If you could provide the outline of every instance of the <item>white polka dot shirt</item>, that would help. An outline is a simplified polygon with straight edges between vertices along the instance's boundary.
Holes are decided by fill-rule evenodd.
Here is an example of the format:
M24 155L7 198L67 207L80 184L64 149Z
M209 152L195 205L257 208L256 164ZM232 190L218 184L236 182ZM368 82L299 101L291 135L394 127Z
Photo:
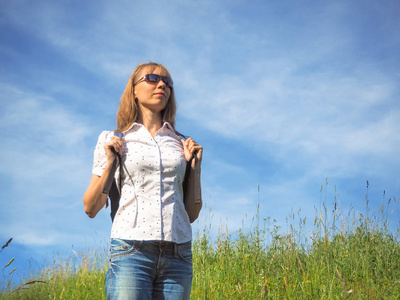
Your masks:
M148 240L169 241L179 243L183 243L191 240L192 236L190 221L184 206L182 185L186 167L186 161L183 154L183 147L179 137L175 133L169 123L165 123L161 129L157 132L154 139L142 124L134 123L131 128L124 132L125 139L122 160L123 165L121 183L122 189L119 207L114 219L111 232L111 238L117 238L129 240ZM94 153L93 175L101 176L104 170L107 161L104 148L104 144L110 140L113 135L113 131L103 131L100 135ZM115 172L116 182L119 182L119 169Z

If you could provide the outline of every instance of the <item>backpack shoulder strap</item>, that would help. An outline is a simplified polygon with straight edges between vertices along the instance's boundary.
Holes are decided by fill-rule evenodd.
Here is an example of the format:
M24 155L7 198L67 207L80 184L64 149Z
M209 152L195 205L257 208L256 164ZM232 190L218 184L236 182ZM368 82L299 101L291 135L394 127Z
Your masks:
M114 179L111 186L108 197L109 197L111 204L111 212L110 214L112 222L113 222L115 215L119 207L120 195L116 182L116 180Z
M114 221L114 218L119 207L120 197L120 191L122 187L121 185L122 181L122 166L121 157L122 156L118 155L119 167L119 183L116 182L115 178L113 179L109 192L108 196L110 200L111 204L111 210L110 214L112 222Z

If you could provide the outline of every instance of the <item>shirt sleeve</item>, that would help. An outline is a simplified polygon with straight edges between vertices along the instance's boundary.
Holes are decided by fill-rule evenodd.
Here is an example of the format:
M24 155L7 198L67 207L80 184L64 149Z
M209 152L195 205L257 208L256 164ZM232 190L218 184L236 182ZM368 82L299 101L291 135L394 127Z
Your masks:
M103 131L100 135L98 139L98 141L94 151L94 155L93 164L92 174L99 176L101 176L102 175L106 165L107 161L106 153L105 152L104 147L105 143L109 141L110 140L112 136L112 132L110 131Z

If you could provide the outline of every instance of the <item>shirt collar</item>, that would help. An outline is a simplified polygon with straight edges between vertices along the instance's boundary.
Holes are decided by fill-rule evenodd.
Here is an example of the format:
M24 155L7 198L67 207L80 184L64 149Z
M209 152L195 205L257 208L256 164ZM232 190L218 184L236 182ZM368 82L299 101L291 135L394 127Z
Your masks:
M125 134L135 127L142 126L142 124L135 122L134 122L130 127L121 133Z
M172 126L169 122L164 122L163 126L161 127L163 128L168 127L171 131L175 132L175 131Z
M122 132L124 133L122 134L125 134L131 130L135 127L139 127L143 126L143 124L135 122L126 130ZM171 131L175 132L175 131L172 126L169 122L164 122L161 128L162 129L166 128L167 126Z

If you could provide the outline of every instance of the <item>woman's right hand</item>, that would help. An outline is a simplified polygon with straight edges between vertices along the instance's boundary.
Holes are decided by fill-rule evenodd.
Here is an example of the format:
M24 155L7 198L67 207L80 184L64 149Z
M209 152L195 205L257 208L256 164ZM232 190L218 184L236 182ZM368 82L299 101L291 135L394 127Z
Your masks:
M122 154L123 146L123 138L121 138L115 135L113 135L110 141L105 144L104 147L108 163L109 162L113 162L115 158L115 152L121 155Z
M107 202L107 194L103 193L104 186L106 182L108 176L112 168L112 164L116 158L116 153L122 154L123 146L123 137L122 139L114 135L109 142L105 143L104 147L107 159L107 163L103 172L102 176L98 176L93 174L91 180L87 189L84 195L83 200L85 208L85 212L92 218L96 216L96 215Z

